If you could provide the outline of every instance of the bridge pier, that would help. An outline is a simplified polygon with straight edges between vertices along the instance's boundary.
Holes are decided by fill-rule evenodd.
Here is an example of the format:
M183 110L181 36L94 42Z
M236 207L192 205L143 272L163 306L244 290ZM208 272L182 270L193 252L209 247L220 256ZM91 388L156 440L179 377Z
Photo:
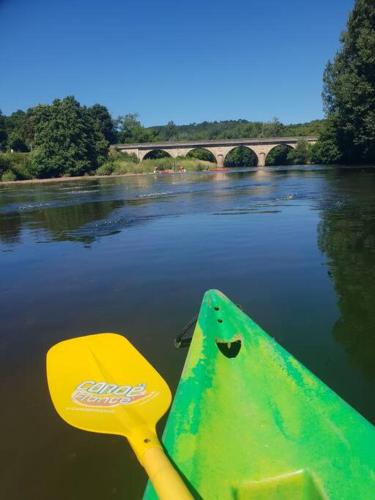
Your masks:
M265 152L260 152L257 154L258 160L257 166L260 167L265 167L266 163L266 156Z
M220 168L224 167L224 155L222 154L218 154L216 158L217 160L217 166Z

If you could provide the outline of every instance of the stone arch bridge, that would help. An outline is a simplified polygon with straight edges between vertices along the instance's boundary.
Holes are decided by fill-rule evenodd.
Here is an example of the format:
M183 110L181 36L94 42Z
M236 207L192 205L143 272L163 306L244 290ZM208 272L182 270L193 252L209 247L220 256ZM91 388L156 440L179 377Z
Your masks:
M156 150L160 150L164 151L174 158L187 155L191 151L198 148L210 151L214 156L219 167L223 167L226 155L235 148L241 146L247 147L254 152L257 158L257 166L264 167L266 163L266 158L270 151L277 146L284 145L295 148L299 140L303 140L308 143L313 144L317 141L317 137L307 136L303 137L282 137L260 138L203 141L185 142L144 143L140 144L121 144L113 145L112 148L122 152L135 155L141 161L150 153Z

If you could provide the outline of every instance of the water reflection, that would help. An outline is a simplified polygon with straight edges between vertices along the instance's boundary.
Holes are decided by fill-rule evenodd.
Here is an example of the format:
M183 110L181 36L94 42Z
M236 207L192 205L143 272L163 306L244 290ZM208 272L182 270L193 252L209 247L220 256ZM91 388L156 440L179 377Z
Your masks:
M115 178L110 180L85 181L77 185L67 186L63 184L32 186L0 190L0 242L12 246L6 250L11 250L13 245L21 242L22 231L30 230L37 242L53 241L75 241L89 243L95 241L98 237L114 234L120 230L138 223L145 222L141 218L137 219L126 213L121 213L120 209L138 207L148 202L147 196L133 199L127 195L127 189L122 179ZM141 176L132 179L131 186L132 192L137 189L149 187L153 181L151 177Z
M336 322L333 328L333 335L345 348L354 364L361 370L366 377L373 380L375 376L375 364L374 360L375 346L375 204L374 196L375 190L375 176L370 172L356 173L356 180L349 172L343 171L329 180L331 187L331 200L327 200L329 204L322 212L322 220L319 227L319 244L321 249L328 256L329 272L335 287L340 313L340 317Z
M22 219L20 214L17 212L7 216L0 216L0 242L11 245L12 244L19 243L22 227Z
M37 242L56 241L75 241L87 244L102 236L112 235L127 228L153 220L157 217L180 215L185 213L188 204L190 213L198 212L225 211L233 211L233 199L240 203L239 212L263 210L263 205L287 200L289 195L282 192L276 193L280 187L274 185L275 178L268 172L259 173L259 170L250 169L237 172L193 175L173 175L160 177L148 175L122 178L101 179L66 183L7 186L0 188L0 241L11 246L4 248L9 251L16 244L22 242L22 231L30 231ZM243 206L244 197L251 197L251 203ZM289 173L283 169L278 173L284 177ZM274 199L271 195L275 191Z

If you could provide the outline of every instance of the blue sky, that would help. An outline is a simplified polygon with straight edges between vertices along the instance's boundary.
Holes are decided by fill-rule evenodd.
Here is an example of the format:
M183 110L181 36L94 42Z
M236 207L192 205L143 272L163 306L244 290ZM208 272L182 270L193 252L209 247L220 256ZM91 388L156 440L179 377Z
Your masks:
M285 123L305 121L322 117L321 91L323 70L327 60L334 55L339 45L339 37L355 0L316 0L307 2L298 0L34 0L0 0L0 108L5 114L73 94L81 103L89 105L98 102L107 106L114 116L136 111L145 125L163 124L170 120L181 123L230 119L269 120L276 116Z

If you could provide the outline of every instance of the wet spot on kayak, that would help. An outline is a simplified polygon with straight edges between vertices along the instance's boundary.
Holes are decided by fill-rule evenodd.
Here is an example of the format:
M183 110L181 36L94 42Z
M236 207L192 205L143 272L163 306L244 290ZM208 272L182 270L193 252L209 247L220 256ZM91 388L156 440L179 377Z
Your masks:
M233 358L237 356L240 351L242 343L241 339L237 339L231 342L224 342L217 340L216 339L216 343L221 353L228 358Z

